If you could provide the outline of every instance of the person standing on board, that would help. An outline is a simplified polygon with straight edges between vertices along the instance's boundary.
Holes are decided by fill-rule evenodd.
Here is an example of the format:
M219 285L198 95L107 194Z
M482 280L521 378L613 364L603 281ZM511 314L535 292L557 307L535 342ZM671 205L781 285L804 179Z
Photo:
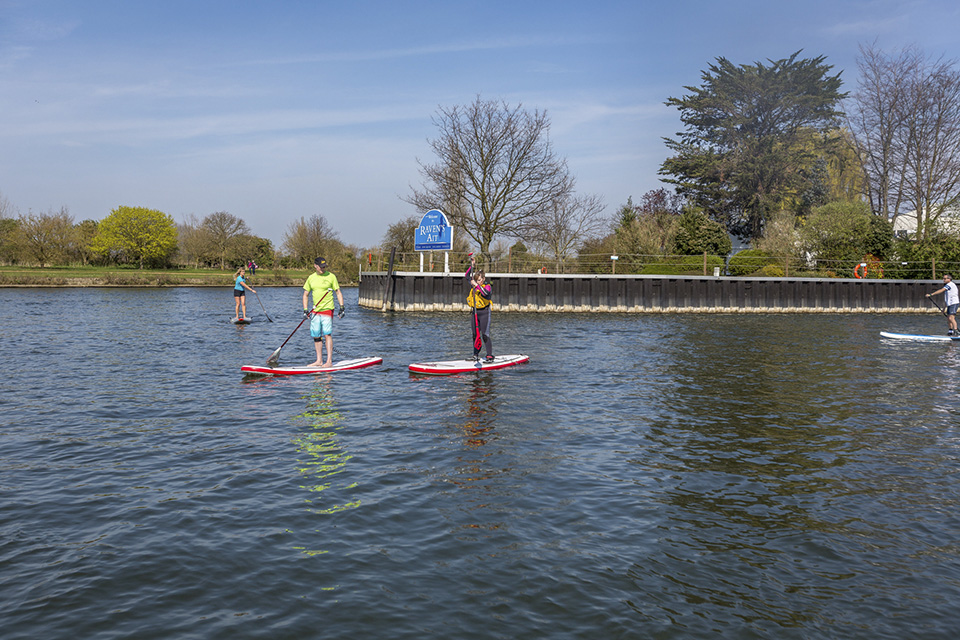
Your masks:
M952 277L948 274L943 276L944 286L931 294L926 294L926 297L930 298L941 293L945 293L945 311L948 322L948 336L960 335L957 329L956 315L960 304L960 293L956 284L952 283Z
M245 269L241 266L235 274L235 284L234 288L235 306L235 320L239 320L246 317L245 300L245 289L255 293L257 292L246 284L245 275ZM241 314L242 307L242 316Z
M471 263L465 274L465 278L469 283L471 287L467 297L467 305L473 309L471 321L471 333L474 337L474 358L479 360L480 348L480 341L477 337L478 332L486 349L486 361L493 361L494 357L490 333L492 286L486 283L484 270L476 270L476 258L471 254L470 258Z
M316 351L316 361L306 366L317 367L332 367L332 320L334 309L334 301L329 292L335 292L340 308L338 317L342 318L344 314L344 302L336 276L328 270L326 261L321 257L317 257L314 262L315 272L308 277L303 287L303 317L307 318L312 314L310 328ZM312 293L313 307L308 306L308 299ZM322 349L325 344L326 350L326 361L322 356Z

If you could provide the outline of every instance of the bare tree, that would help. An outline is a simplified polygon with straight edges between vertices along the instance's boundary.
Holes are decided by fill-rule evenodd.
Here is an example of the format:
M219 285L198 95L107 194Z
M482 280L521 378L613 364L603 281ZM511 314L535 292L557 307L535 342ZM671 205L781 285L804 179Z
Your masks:
M62 207L56 214L52 210L43 214L34 214L20 215L19 222L20 245L23 253L31 258L42 267L60 260L68 256L73 244L74 234L73 220L66 207Z
M302 266L310 266L316 257L324 256L331 262L331 252L342 250L343 245L339 240L338 235L323 216L318 213L308 218L300 218L289 225L284 237L283 245L286 250L294 259L296 263Z
M73 254L83 265L87 265L95 255L92 244L97 234L98 228L98 221L88 219L77 223L74 227L74 239Z
M209 215L204 218L202 225L203 229L209 234L209 240L219 261L221 270L225 268L226 258L232 242L239 236L249 233L249 229L245 221L224 211L220 211Z
M848 123L866 179L866 193L873 213L891 221L904 214L915 216L918 238L925 239L942 212L960 201L960 75L955 68L956 62L929 58L917 47L909 47L894 55L887 55L872 46L862 47L859 59L860 82L847 111Z
M561 201L572 192L573 183L564 160L556 156L549 140L549 121L545 112L524 110L521 105L512 108L504 102L482 100L479 96L471 105L440 109L433 121L439 130L439 136L429 142L438 161L432 165L419 162L424 182L423 190L415 189L406 200L422 211L440 207L452 218L451 222L476 242L482 253L487 254L493 241L498 236L522 237L529 220L556 201Z
M16 209L9 200L9 199L0 192L0 219L7 218L13 218L18 213Z
M535 242L543 246L556 262L556 272L562 273L564 264L584 241L600 234L606 230L608 223L601 215L605 207L600 196L577 196L570 194L552 201L549 206L533 217L530 223L528 236Z
M178 224L178 258L186 264L192 264L196 269L202 264L208 264L212 261L215 254L211 237L211 232L197 218L195 214L188 214L182 223Z
M914 116L908 119L903 142L906 176L904 182L904 199L909 202L915 213L918 238L926 238L943 212L960 202L960 75L954 67L954 62L937 61L923 63L916 78L908 109Z
M396 248L398 253L413 253L414 251L416 230L422 216L415 214L401 220L389 226L381 242L381 247L387 251L394 247Z

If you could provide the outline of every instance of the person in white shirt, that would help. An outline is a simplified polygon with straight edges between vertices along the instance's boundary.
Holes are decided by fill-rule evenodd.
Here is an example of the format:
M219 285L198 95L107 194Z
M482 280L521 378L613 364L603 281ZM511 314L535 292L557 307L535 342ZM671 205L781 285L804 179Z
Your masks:
M943 276L944 286L931 294L925 296L929 298L940 293L945 293L945 302L946 308L944 312L946 314L948 322L948 336L958 335L956 316L960 302L960 293L956 284L952 283L952 277L948 274Z

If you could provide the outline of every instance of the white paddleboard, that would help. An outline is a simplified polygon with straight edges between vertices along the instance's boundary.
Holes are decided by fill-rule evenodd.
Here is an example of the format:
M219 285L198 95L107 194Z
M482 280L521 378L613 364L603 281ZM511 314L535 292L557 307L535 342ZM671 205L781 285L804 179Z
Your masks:
M344 371L364 368L382 363L382 357L366 357L339 361L328 367L284 366L272 367L268 365L243 365L240 370L247 374L270 375L276 376L285 375L311 375Z
M906 334L881 331L880 334L882 337L894 339L919 341L938 342L945 342L960 341L960 336L934 335L912 334Z
M241 318L237 319L233 318L235 319L231 319L231 323L232 323L236 325L243 325L250 324L251 320L248 318Z
M457 360L417 363L409 364L409 370L414 373L430 375L445 375L478 371L500 369L528 362L530 357L526 355L515 354L511 355L495 356L494 361Z

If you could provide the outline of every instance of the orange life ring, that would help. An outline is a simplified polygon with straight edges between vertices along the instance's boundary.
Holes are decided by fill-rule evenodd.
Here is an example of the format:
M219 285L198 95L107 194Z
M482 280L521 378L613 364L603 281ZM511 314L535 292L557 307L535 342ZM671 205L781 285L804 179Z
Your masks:
M859 263L854 269L854 276L859 279L865 278L867 277L868 269L872 267L874 270L879 272L879 278L883 278L884 273L883 271L882 262L873 256L865 256L864 262ZM862 267L862 274L859 272Z

